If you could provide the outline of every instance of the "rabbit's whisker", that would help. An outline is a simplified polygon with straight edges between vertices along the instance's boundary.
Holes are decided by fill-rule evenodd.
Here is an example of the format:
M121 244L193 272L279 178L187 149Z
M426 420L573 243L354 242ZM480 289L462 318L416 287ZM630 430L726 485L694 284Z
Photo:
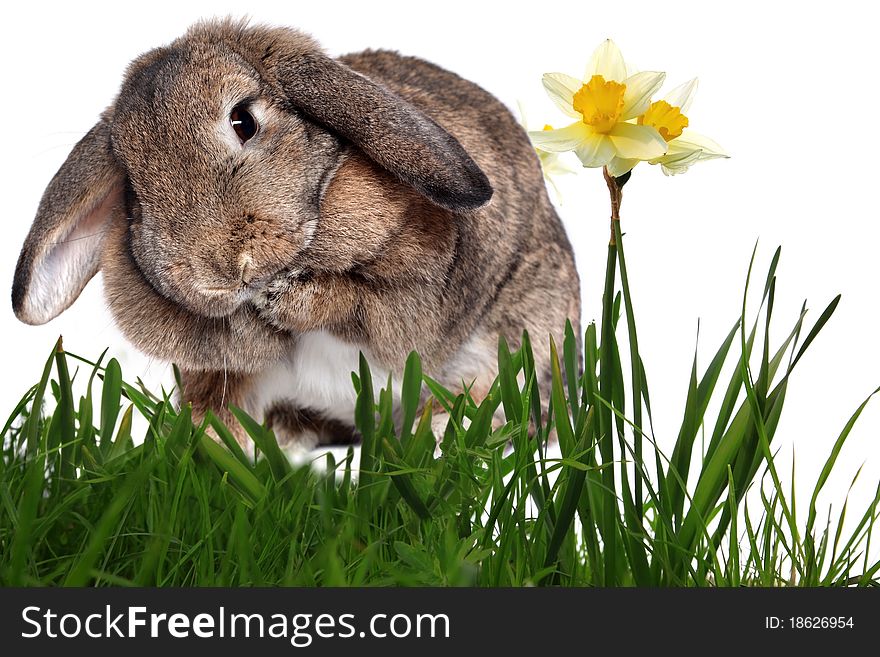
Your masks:
M80 236L58 241L51 243L55 246L74 242L99 236L106 233L110 230L109 228L86 235Z

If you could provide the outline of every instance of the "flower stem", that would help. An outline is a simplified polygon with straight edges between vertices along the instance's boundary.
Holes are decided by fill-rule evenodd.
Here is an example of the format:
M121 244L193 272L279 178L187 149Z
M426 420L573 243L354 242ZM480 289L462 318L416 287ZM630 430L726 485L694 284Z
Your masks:
M614 376L616 357L616 346L614 334L614 296L616 277L617 251L614 227L619 218L619 210L622 197L620 188L615 179L607 173L607 169L603 169L611 197L612 210L611 223L612 228L607 257L601 331L599 388L603 399L612 405L614 397ZM614 454L613 445L614 419L610 408L603 407L599 416L600 437L599 446L603 462L609 466L602 469L602 481L605 492L603 503L603 540L605 544L604 586L615 586L616 570L615 556L617 551L618 527L619 520L615 490Z
M622 187L628 180L632 173L628 172L622 176L618 177L611 176L606 168L603 168L603 174L610 193L611 201L611 229L609 245L616 246L615 223L620 221L620 207L622 200Z
M611 233L609 241L603 307L599 383L602 398L621 412L625 412L620 356L615 331L615 292L618 268L622 287L621 293L627 324L632 372L632 398L634 419L633 446L635 490L630 489L623 425L616 418L610 408L604 408L599 416L600 436L599 446L604 464L609 464L614 462L614 435L619 439L621 454L621 495L625 511L625 522L620 521L617 496L605 496L603 510L605 532L602 536L606 544L605 585L614 586L616 576L613 552L619 539L632 544L633 537L642 532L643 515L642 414L643 398L647 403L647 391L637 339L634 314L625 261L620 220L623 185L628 181L630 174L614 178L605 168L603 172L609 190L611 205ZM603 469L603 488L616 491L614 466ZM616 534L619 526L622 535Z
M619 264L623 302L627 324L631 363L633 418L634 425L633 438L633 449L635 488L632 500L636 523L640 524L643 517L643 450L642 437L643 423L642 408L643 399L647 404L647 388L639 349L632 301L627 273L620 222L620 208L622 200L622 187L630 179L631 171L615 179L605 168L603 171L611 198L611 237L608 250L613 251ZM621 474L627 494L629 494L626 469ZM624 462L626 453L622 434L620 435L622 455ZM629 531L634 531L636 527L630 527Z

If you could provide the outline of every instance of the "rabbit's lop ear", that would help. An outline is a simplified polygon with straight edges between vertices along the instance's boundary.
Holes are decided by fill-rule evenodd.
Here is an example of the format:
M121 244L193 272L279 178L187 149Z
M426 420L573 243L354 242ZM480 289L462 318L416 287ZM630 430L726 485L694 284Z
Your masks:
M70 306L100 267L101 248L107 221L122 212L123 175L112 153L109 124L102 120L92 128L76 146L44 192L37 214L20 254L13 282L12 303L15 314L23 322L35 325L46 323Z
M414 188L437 205L455 211L474 210L486 204L494 193L488 178L456 139L430 118L402 98L346 66L321 55L313 55L300 58L283 70L279 76L291 103L313 119L357 145L378 164Z

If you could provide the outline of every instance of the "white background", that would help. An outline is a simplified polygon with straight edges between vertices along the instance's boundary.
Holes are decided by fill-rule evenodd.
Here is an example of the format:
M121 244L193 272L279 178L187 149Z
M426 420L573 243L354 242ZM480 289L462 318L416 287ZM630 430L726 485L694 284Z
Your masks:
M651 386L658 441L671 449L680 421L699 319L701 323L700 362L703 368L739 313L746 268L754 243L759 240L757 288L775 247L782 243L774 338L785 336L805 297L813 320L835 293L844 293L839 310L794 375L778 433L783 476L787 478L794 444L801 514L829 448L855 407L880 383L880 351L877 347L878 216L877 203L880 99L876 66L880 58L875 21L863 14L870 3L828 3L550 2L268 2L14 3L2 20L2 80L0 181L4 206L0 228L0 279L9 291L17 256L44 187L70 150L114 96L126 64L143 51L173 39L197 18L247 12L256 20L296 26L314 34L333 54L378 46L424 57L479 83L512 108L521 100L534 127L566 121L544 95L539 79L544 72L559 71L580 77L592 49L610 36L637 69L667 71L667 89L698 75L701 88L691 109L691 128L717 140L733 158L700 164L684 175L667 179L657 168L640 165L626 188L622 213L642 349ZM9 409L35 380L56 336L63 334L67 349L94 358L107 346L121 360L126 378L169 383L168 365L150 362L124 343L104 309L99 276L70 310L43 328L17 323L8 301L0 306L3 343L0 409ZM608 200L600 170L584 170L561 181L564 219L576 251L583 284L585 320L598 318L607 238ZM851 514L867 504L880 478L880 412L875 401L858 422L822 499L839 507L854 472L866 463L851 499Z

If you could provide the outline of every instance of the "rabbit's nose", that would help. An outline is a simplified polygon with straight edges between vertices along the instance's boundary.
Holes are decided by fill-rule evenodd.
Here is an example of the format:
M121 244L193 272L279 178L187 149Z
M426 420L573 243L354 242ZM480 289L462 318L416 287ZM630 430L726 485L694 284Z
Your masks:
M241 281L246 285L250 283L253 279L254 268L253 265L253 259L249 253L242 253L239 257L238 261Z

